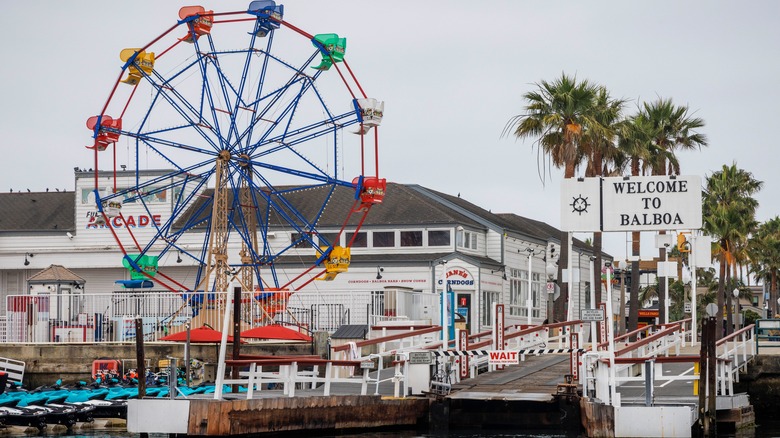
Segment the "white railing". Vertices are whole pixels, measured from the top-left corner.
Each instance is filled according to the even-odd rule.
[[[748,363],[756,356],[756,345],[754,337],[754,326],[750,325],[716,342],[716,354],[718,358],[718,367],[717,372],[719,393],[723,395],[734,395],[734,383],[739,381],[739,376],[740,372],[746,372]]]
[[[0,318],[0,342],[15,343],[76,342],[94,343],[107,342],[135,342],[135,318],[142,318],[145,341],[156,341],[168,334],[184,330],[184,324],[189,321],[194,329],[207,325],[219,330],[224,313],[225,293],[207,293],[193,294],[152,291],[136,292],[126,291],[109,294],[27,295],[12,295],[7,297],[6,314]],[[370,291],[328,292],[302,291],[291,294],[286,311],[274,314],[275,322],[299,325],[311,331],[334,331],[343,324],[368,324],[380,309],[382,296]],[[242,321],[251,326],[267,323],[263,307],[251,292],[242,293]]]
[[[0,371],[4,372],[7,376],[8,382],[14,383],[21,385],[23,381],[25,368],[26,365],[25,362],[12,359],[8,358],[0,357]]]
[[[588,352],[582,356],[583,393],[607,401],[612,400],[613,405],[619,405],[621,401],[612,399],[611,387],[617,387],[626,382],[646,382],[651,392],[649,396],[652,400],[652,388],[656,382],[667,382],[679,380],[698,382],[700,376],[695,374],[675,375],[668,375],[663,372],[663,363],[699,363],[699,354],[680,356],[680,347],[685,345],[687,330],[681,325],[669,324],[654,333],[649,333],[647,337],[631,344],[615,353],[615,376],[610,376],[609,369],[610,359],[608,351]],[[717,349],[716,374],[718,395],[734,395],[733,383],[739,381],[739,373],[747,370],[747,365],[756,355],[752,325],[716,342]],[[669,356],[672,351],[676,354]],[[646,367],[649,362],[652,366]]]
[[[639,381],[645,381],[649,378],[645,373],[645,367],[641,365],[637,373],[636,364],[643,364],[648,361],[662,361],[672,350],[679,356],[680,347],[685,341],[685,332],[682,324],[670,324],[661,328],[655,332],[649,332],[646,337],[629,344],[614,353],[613,359],[608,351],[587,352],[583,355],[581,372],[583,389],[583,394],[596,397],[615,406],[620,405],[616,388],[626,382]],[[658,373],[658,378],[651,373],[650,380],[674,380],[681,376],[666,376],[662,373]],[[614,364],[614,369],[610,371],[610,363]],[[689,381],[691,376],[685,376]]]
[[[375,385],[374,394],[379,395],[379,383],[390,381],[394,383],[393,394],[397,398],[408,391],[406,384],[402,392],[400,384],[407,381],[406,376],[408,369],[405,361],[397,361],[393,363],[393,373],[390,377],[382,378],[383,363],[381,355],[372,355],[362,360],[327,360],[316,358],[297,358],[293,357],[266,359],[246,359],[225,361],[228,366],[248,366],[249,370],[239,373],[240,379],[224,379],[221,384],[247,386],[246,398],[253,399],[255,391],[265,391],[269,384],[281,388],[283,394],[289,397],[295,397],[297,389],[310,390],[321,388],[325,397],[330,395],[333,384],[347,384],[359,386],[361,395],[367,395],[371,384]],[[371,376],[375,359],[379,363],[374,377]],[[263,367],[272,367],[275,371],[266,371]],[[320,367],[324,367],[324,373],[320,374]],[[354,372],[358,367],[363,373]]]

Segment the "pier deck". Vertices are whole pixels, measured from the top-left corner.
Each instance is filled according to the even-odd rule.
[[[504,369],[489,373],[482,374],[472,379],[467,379],[453,385],[450,398],[511,399],[525,399],[550,400],[556,392],[558,384],[565,383],[563,376],[570,373],[569,364],[569,354],[556,355],[528,356],[526,360],[517,365],[508,366]]]

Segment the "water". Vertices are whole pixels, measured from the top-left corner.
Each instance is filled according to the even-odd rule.
[[[447,435],[431,435],[408,431],[394,431],[390,432],[373,432],[338,434],[316,434],[317,437],[326,438],[441,438],[445,436],[449,438],[553,438],[564,437],[565,435],[531,434],[517,433],[483,431],[467,432],[454,432]],[[718,435],[722,437],[749,438],[780,438],[780,419],[757,426],[752,432],[748,431],[734,435]],[[140,435],[123,432],[95,431],[93,432],[69,435],[46,435],[64,438],[140,438]],[[4,435],[0,428],[0,436],[4,438],[29,438],[29,435]],[[167,434],[150,434],[149,438],[169,438]]]
[[[447,437],[452,438],[553,438],[562,437],[566,435],[530,434],[519,432],[514,433],[503,431],[467,431],[451,432],[446,435],[421,434],[413,431],[386,431],[338,434],[331,431],[326,434],[314,433],[313,435],[323,438],[433,438]],[[755,429],[743,431],[737,434],[719,434],[720,437],[749,438],[780,438],[780,418],[760,420]],[[69,435],[60,435],[48,434],[45,436],[56,436],[62,438],[140,438],[139,434],[117,431],[99,431],[82,431]],[[30,435],[20,435],[4,434],[0,428],[0,438],[28,438]],[[148,438],[169,438],[168,434],[150,434]]]
[[[430,438],[440,438],[445,435],[430,435],[407,431],[394,431],[390,432],[370,432],[346,434],[315,434],[320,438]],[[445,436],[451,438],[497,438],[501,437],[508,438],[551,438],[562,437],[565,435],[534,435],[511,433],[497,433],[481,431],[482,432],[469,432],[451,433]],[[90,433],[69,435],[46,435],[49,436],[56,436],[62,438],[140,438],[141,435],[119,432],[95,431]],[[169,438],[167,434],[150,434],[148,438]],[[0,436],[7,438],[14,438],[20,437],[30,438],[26,435],[3,435],[0,431]]]

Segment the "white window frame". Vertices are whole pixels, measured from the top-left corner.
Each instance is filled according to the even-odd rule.
[[[466,249],[477,250],[478,246],[477,233],[471,231],[463,230],[458,230],[457,234],[456,243],[458,247]]]
[[[499,291],[482,290],[480,320],[481,327],[493,327],[493,303],[501,303],[501,292]]]

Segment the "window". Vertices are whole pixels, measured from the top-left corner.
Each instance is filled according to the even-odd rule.
[[[482,308],[480,325],[484,327],[484,326],[491,327],[493,326],[493,303],[500,303],[501,292],[489,291],[482,291],[481,310]]]
[[[509,315],[514,316],[527,316],[528,282],[528,276],[527,271],[512,269],[510,271],[511,277],[509,283],[510,287],[509,306]]]
[[[449,230],[432,230],[428,232],[428,246],[450,246],[450,237],[451,235]]]
[[[457,245],[463,248],[477,250],[477,234],[470,231],[460,230],[457,235]]]
[[[340,233],[320,233],[319,242],[321,246],[325,246],[331,244],[335,246],[340,246]]]
[[[531,292],[532,304],[532,317],[539,317],[541,310],[541,293],[544,287],[541,273],[533,273],[532,276]]]
[[[367,232],[358,232],[357,234],[353,232],[347,232],[346,235],[346,243],[348,244],[352,240],[351,248],[367,248]],[[354,241],[352,239],[354,235]]]
[[[307,239],[310,237],[306,236],[302,237],[301,233],[291,233],[291,243],[294,248],[309,248],[312,246],[310,241]]]
[[[422,231],[400,231],[400,242],[402,247],[419,247],[423,246],[423,242],[422,238],[423,236]]]
[[[595,306],[591,301],[591,283],[589,282],[584,282],[584,288],[585,308],[589,309],[594,308],[595,308]]]
[[[510,269],[510,300],[509,315],[528,317],[529,284],[527,271],[515,269]],[[539,317],[541,310],[540,306],[541,302],[542,281],[542,277],[540,273],[532,273],[530,286],[531,314],[532,317]]]
[[[372,247],[395,247],[395,233],[391,231],[387,232],[378,232],[376,231],[372,233]]]

